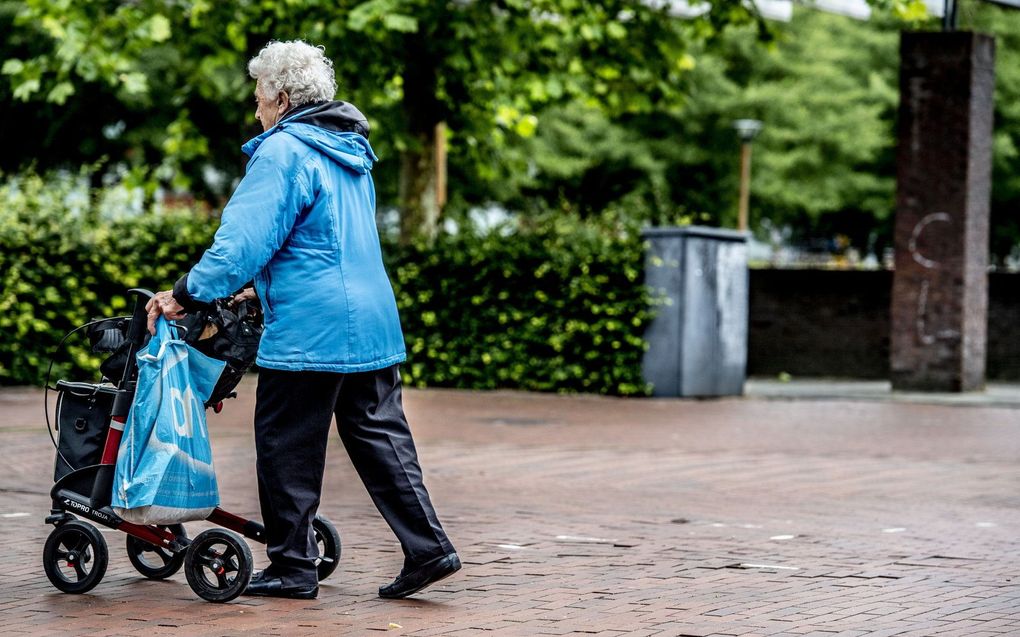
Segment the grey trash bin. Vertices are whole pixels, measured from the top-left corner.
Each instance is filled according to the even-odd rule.
[[[668,298],[667,302],[657,307],[657,315],[644,336],[650,344],[642,365],[644,381],[653,384],[653,396],[699,397],[742,395],[746,374],[748,323],[748,277],[745,233],[723,229],[688,226],[647,229],[642,235],[650,243],[646,259],[646,281],[654,293]]]

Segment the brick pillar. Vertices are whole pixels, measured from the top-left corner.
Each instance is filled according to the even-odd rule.
[[[895,238],[895,267],[891,311],[891,375],[894,389],[929,391],[977,391],[984,387],[986,351],[987,278],[995,45],[993,37],[965,32],[915,33],[902,34]]]

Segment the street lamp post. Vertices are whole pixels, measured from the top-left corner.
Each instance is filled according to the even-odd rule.
[[[733,122],[741,143],[740,187],[738,215],[738,231],[748,231],[750,178],[751,162],[751,143],[761,130],[763,125],[761,121],[752,119],[740,119]]]

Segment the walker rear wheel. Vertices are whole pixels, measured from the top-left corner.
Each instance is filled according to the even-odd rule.
[[[315,539],[319,552],[319,557],[316,562],[318,580],[323,581],[333,573],[338,567],[341,553],[341,538],[335,527],[327,518],[316,516],[312,524]]]
[[[253,561],[249,546],[236,533],[222,529],[209,529],[199,534],[189,546],[185,554],[185,573],[190,587],[201,598],[211,602],[226,602],[234,599],[245,591],[252,575]]]
[[[165,579],[178,572],[185,562],[185,551],[174,553],[165,547],[153,545],[128,534],[126,541],[126,548],[129,560],[138,572],[149,579]],[[187,538],[186,532],[182,524],[159,527],[168,530],[179,538]]]
[[[105,539],[93,525],[78,519],[58,525],[50,534],[45,544],[43,555],[45,573],[52,584],[58,589],[66,593],[77,594],[85,593],[95,587],[102,579],[105,574],[109,561],[107,545]]]

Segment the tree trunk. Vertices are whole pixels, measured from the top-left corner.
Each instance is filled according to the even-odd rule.
[[[438,230],[440,210],[436,194],[437,188],[435,153],[436,142],[434,128],[428,132],[420,132],[414,135],[411,146],[401,153],[399,189],[400,221],[400,242],[406,244],[417,236],[423,236],[429,240],[434,239]]]
[[[441,209],[437,194],[436,147],[437,125],[445,119],[444,107],[437,98],[438,79],[435,53],[429,50],[428,34],[413,33],[406,36],[404,51],[403,94],[403,108],[408,127],[408,146],[401,154],[399,187],[400,225],[400,241],[405,244],[417,236],[423,236],[430,240],[436,237]]]

